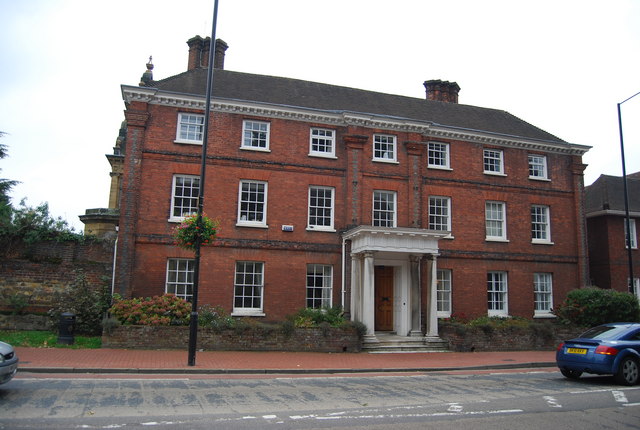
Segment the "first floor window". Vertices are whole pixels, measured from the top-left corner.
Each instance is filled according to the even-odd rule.
[[[636,249],[638,247],[637,244],[637,239],[636,226],[635,219],[630,219],[629,222],[630,230],[629,228],[630,234],[629,236],[627,233],[627,226],[626,217],[623,221],[624,226],[625,238],[625,245],[628,249],[629,245],[629,241],[628,240],[630,235],[631,245],[631,249]]]
[[[252,226],[266,226],[267,189],[267,183],[255,181],[240,181],[239,197],[238,224]]]
[[[485,149],[483,152],[483,157],[484,173],[493,174],[504,174],[503,157],[503,151],[499,150]]]
[[[269,150],[269,141],[270,125],[268,122],[264,122],[245,120],[243,123],[243,139],[241,147],[247,149]]]
[[[170,220],[176,221],[180,221],[186,216],[197,213],[199,194],[200,180],[198,176],[178,175],[174,175],[173,179],[171,205]]]
[[[547,315],[551,314],[553,304],[552,297],[552,275],[549,273],[534,273],[534,277],[533,281],[534,285],[534,307],[535,315]]]
[[[396,161],[396,140],[395,136],[385,135],[374,135],[374,144],[373,153],[374,151],[373,159],[380,161]]]
[[[447,318],[451,316],[451,284],[452,272],[448,269],[437,269],[437,317]]]
[[[178,142],[202,144],[203,140],[204,122],[204,115],[197,114],[179,113],[178,118],[178,124],[176,140]]]
[[[396,227],[396,193],[391,191],[374,191],[373,198],[373,226],[386,227]]]
[[[451,231],[451,220],[450,197],[429,196],[429,229],[441,231]]]
[[[253,313],[262,312],[263,307],[264,265],[262,262],[255,262],[245,261],[236,263],[234,290],[234,312],[239,313]]]
[[[330,187],[313,186],[309,187],[308,226],[311,229],[322,230],[333,230],[333,221],[334,189]]]
[[[428,167],[433,168],[440,168],[444,169],[449,168],[449,144],[444,143],[432,142],[428,142]]]
[[[335,156],[335,134],[334,130],[317,128],[311,128],[310,145],[310,155],[329,157]]]
[[[492,202],[490,201],[485,203],[485,218],[486,240],[506,240],[506,211],[504,202]]]
[[[529,177],[533,179],[547,179],[547,166],[546,157],[542,155],[528,155]]]
[[[489,316],[504,316],[508,315],[507,288],[507,272],[498,271],[494,272],[487,272],[488,312]]]
[[[306,307],[318,309],[331,307],[332,281],[332,265],[312,264],[307,264],[306,291]]]
[[[194,270],[194,259],[169,258],[167,262],[165,293],[172,294],[183,299],[190,301],[192,297],[192,293]]]
[[[531,208],[531,237],[533,242],[541,242],[550,243],[550,227],[549,206],[533,205]]]

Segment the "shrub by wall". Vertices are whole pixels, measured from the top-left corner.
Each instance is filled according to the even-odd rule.
[[[293,328],[289,330],[283,330],[281,326],[275,325],[271,327],[264,325],[237,330],[217,330],[209,328],[199,328],[197,348],[202,350],[235,351],[294,351],[317,352],[359,352],[361,348],[361,339],[356,328],[351,325],[340,327]],[[102,334],[102,348],[149,349],[187,349],[188,345],[189,331],[189,326],[140,326],[129,325],[115,327]]]

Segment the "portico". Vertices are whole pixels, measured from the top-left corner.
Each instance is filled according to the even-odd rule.
[[[376,331],[394,332],[401,336],[422,336],[421,322],[422,314],[421,304],[422,288],[426,288],[427,297],[425,338],[438,338],[436,293],[437,283],[436,273],[437,269],[438,240],[450,233],[445,232],[413,228],[392,228],[365,226],[358,226],[344,233],[343,238],[351,242],[350,252],[351,264],[351,291],[350,302],[351,320],[362,322],[367,328],[364,342],[377,342]],[[424,260],[428,264],[427,279],[421,279],[420,265]]]

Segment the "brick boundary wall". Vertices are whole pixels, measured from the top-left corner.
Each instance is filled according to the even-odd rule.
[[[361,348],[361,341],[354,327],[343,328],[329,327],[325,328],[296,328],[288,335],[278,328],[268,329],[252,328],[239,332],[232,330],[226,330],[217,332],[212,329],[198,328],[197,348],[204,350],[233,351],[293,351],[316,352],[359,352]],[[102,348],[147,349],[184,349],[188,348],[189,327],[185,326],[120,326],[112,329],[109,334],[103,332],[102,341]]]
[[[577,337],[586,330],[583,328],[552,325],[544,329],[536,330],[537,329],[512,327],[503,329],[495,329],[476,327],[462,327],[447,324],[439,326],[439,333],[441,337],[449,342],[449,350],[457,352],[471,352],[541,350],[554,350],[562,341]]]

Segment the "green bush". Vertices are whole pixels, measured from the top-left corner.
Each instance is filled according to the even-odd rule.
[[[637,298],[631,294],[597,288],[584,288],[570,291],[566,300],[553,310],[554,314],[558,316],[561,322],[586,327],[590,327],[612,322],[634,322],[640,320],[640,307]]]
[[[53,294],[53,306],[48,312],[52,330],[57,331],[61,314],[67,312],[72,313],[76,316],[75,327],[75,333],[89,335],[100,335],[102,331],[102,321],[106,312],[110,305],[111,298],[109,278],[103,278],[101,284],[96,286],[89,283],[85,274],[82,270],[76,270],[74,282],[62,290]]]
[[[337,327],[341,326],[347,322],[344,316],[342,308],[339,306],[333,306],[335,307],[318,309],[310,308],[305,308],[301,309],[295,314],[288,317],[293,322],[295,327],[319,327],[322,323],[326,323],[332,326]]]
[[[216,333],[226,329],[233,329],[238,322],[232,317],[220,306],[215,307],[208,305],[204,305],[199,308],[198,315],[198,326],[212,328]]]
[[[123,324],[128,325],[148,325],[155,326],[178,325],[188,325],[190,318],[191,304],[185,300],[170,294],[163,294],[165,295],[143,298],[122,299],[115,296],[114,304],[108,311]]]

